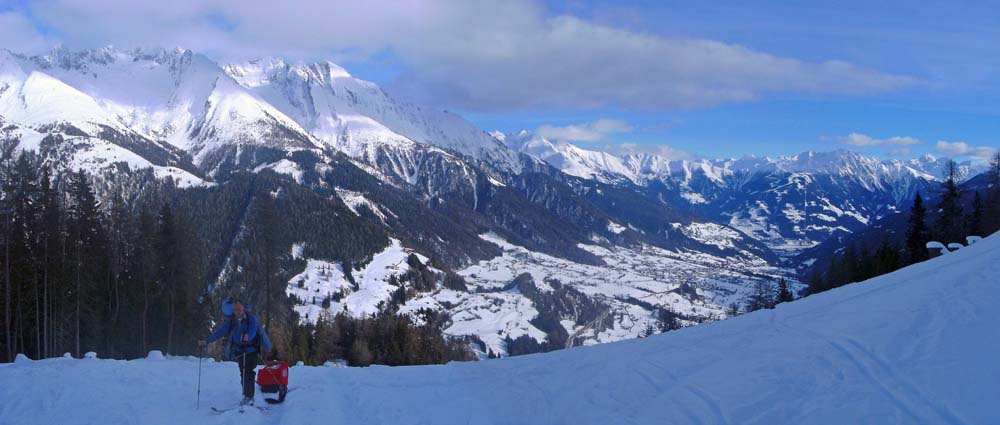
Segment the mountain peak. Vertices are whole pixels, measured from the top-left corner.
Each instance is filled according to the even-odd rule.
[[[193,55],[192,51],[179,47],[169,49],[158,47],[137,47],[125,49],[110,45],[105,47],[86,49],[72,49],[58,44],[46,54],[31,56],[30,60],[38,67],[44,69],[57,68],[65,70],[74,70],[81,71],[86,70],[93,66],[107,66],[117,63],[124,63],[142,61],[148,61],[160,64],[169,64]]]
[[[336,78],[354,78],[346,69],[335,63],[327,60],[322,62],[322,64],[326,69],[326,73],[331,79]]]

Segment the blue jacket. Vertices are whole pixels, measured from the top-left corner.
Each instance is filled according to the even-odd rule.
[[[221,325],[217,330],[206,339],[206,343],[211,343],[223,337],[228,335],[228,343],[226,353],[227,357],[234,358],[244,353],[252,353],[258,351],[254,343],[255,338],[260,337],[261,346],[265,352],[271,350],[271,343],[265,331],[261,328],[257,319],[254,315],[247,313],[245,318],[241,319],[237,319],[232,316],[228,316],[226,322]],[[247,335],[247,343],[243,343],[243,334]]]

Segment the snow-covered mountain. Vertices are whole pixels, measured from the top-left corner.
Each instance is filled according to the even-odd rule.
[[[647,154],[614,155],[606,152],[585,149],[567,142],[554,142],[525,131],[500,136],[511,148],[544,161],[568,174],[611,184],[631,183],[646,188],[647,194],[669,204],[695,211],[713,221],[727,224],[763,242],[783,256],[790,257],[831,237],[860,230],[871,222],[908,204],[916,193],[942,180],[947,159],[928,155],[908,160],[884,160],[845,150],[819,153],[807,152],[792,156],[731,159],[673,159]],[[959,165],[962,174],[966,179],[984,171],[983,167],[968,162]]]
[[[114,173],[121,164],[128,170],[152,169],[161,177],[174,177],[180,185],[197,185],[202,183],[201,174],[182,150],[134,129],[100,106],[97,100],[76,88],[49,74],[38,70],[38,66],[25,58],[15,56],[5,51],[0,51],[0,127],[6,139],[17,144],[22,149],[47,152],[53,168],[70,171],[84,170]]]
[[[567,423],[662,423],[821,424],[870,423],[986,424],[996,422],[995,400],[1000,387],[999,339],[993,337],[1000,322],[995,310],[1000,300],[1000,237],[995,235],[971,247],[870,280],[720,322],[629,341],[521,357],[437,366],[348,368],[293,366],[287,401],[268,410],[213,414],[207,407],[230,407],[238,400],[240,389],[234,364],[152,353],[145,359],[129,361],[61,358],[33,361],[21,356],[13,364],[0,364],[3,420],[18,424],[83,423],[128,424],[138,421],[149,424],[324,423],[335,417],[356,424],[404,423],[464,424],[470,422],[536,424]],[[201,392],[194,391],[200,376]]]
[[[318,305],[333,313],[369,314],[406,284],[394,279],[411,268],[399,261],[413,252],[441,278],[452,275],[463,281],[458,290],[438,286],[409,300],[402,312],[430,309],[451,315],[450,335],[476,335],[490,351],[504,353],[504,339],[528,335],[543,343],[549,333],[566,334],[568,346],[632,338],[657,321],[661,309],[672,309],[686,325],[724,316],[724,307],[745,297],[750,284],[789,275],[766,246],[730,227],[673,208],[628,189],[570,175],[515,150],[456,115],[395,100],[376,85],[351,77],[345,70],[330,62],[302,63],[270,58],[222,65],[203,55],[183,49],[103,49],[76,51],[59,48],[43,56],[26,56],[3,51],[0,55],[0,116],[7,139],[25,149],[38,151],[56,172],[83,169],[121,190],[136,190],[121,177],[152,170],[154,176],[171,176],[179,186],[208,186],[217,199],[233,199],[233,205],[216,205],[228,222],[221,224],[235,239],[255,198],[254,190],[235,195],[239,187],[267,186],[274,197],[287,197],[284,213],[291,241],[302,249],[305,269],[292,274],[288,287],[304,320],[315,320]],[[212,280],[224,281],[232,273],[230,257],[236,243],[211,242]],[[303,229],[304,222],[317,224],[316,216],[352,233],[330,234],[324,229]],[[344,285],[357,274],[342,265],[351,262],[367,265],[357,285]],[[272,173],[284,177],[255,180],[240,176]],[[547,304],[548,294],[561,298],[562,307]],[[564,303],[586,305],[585,311],[566,310]],[[616,287],[603,283],[614,275],[623,279]],[[373,241],[395,241],[378,249]]]
[[[121,50],[111,48],[77,51],[58,48],[46,55],[27,57],[4,52],[0,54],[2,80],[9,87],[7,96],[2,96],[0,114],[12,121],[34,128],[62,122],[86,126],[98,125],[136,134],[160,144],[168,144],[189,154],[196,165],[212,174],[221,159],[219,154],[230,146],[264,146],[282,149],[313,149],[318,148],[308,134],[292,120],[229,77],[222,68],[205,56],[186,50],[141,49]]]
[[[207,184],[200,176],[200,172],[189,162],[183,152],[161,145],[128,132],[118,132],[110,128],[96,125],[87,132],[70,123],[64,123],[42,126],[37,130],[9,122],[0,114],[0,145],[12,144],[15,152],[27,151],[40,152],[46,157],[45,162],[58,174],[83,170],[111,179],[136,173],[149,172],[156,179],[169,179],[179,187],[203,186]]]
[[[456,155],[498,171],[518,173],[523,159],[490,135],[460,117],[445,111],[429,110],[391,98],[376,85],[354,78],[334,63],[289,63],[273,57],[236,64],[219,64],[201,54],[182,49],[106,49],[75,51],[58,48],[46,55],[28,56],[0,52],[0,116],[26,127],[37,128],[55,123],[74,123],[82,127],[97,125],[136,134],[163,146],[169,145],[189,153],[193,162],[210,177],[238,170],[255,170],[277,154],[307,150],[341,152],[356,161],[358,165],[394,184],[424,187],[428,194],[459,191],[474,192],[475,180],[467,163]],[[441,178],[465,174],[466,179]]]
[[[271,184],[272,197],[289,196],[285,219],[303,253],[304,269],[289,275],[289,289],[304,320],[315,320],[320,310],[366,316],[406,285],[392,278],[411,269],[400,260],[414,253],[443,280],[433,289],[410,298],[403,312],[427,309],[450,314],[448,334],[477,336],[487,350],[503,352],[506,339],[526,335],[540,342],[565,334],[568,347],[637,337],[667,309],[687,325],[724,317],[727,306],[745,299],[751,285],[794,275],[783,260],[842,233],[854,232],[898,208],[939,176],[943,161],[929,156],[908,161],[884,161],[845,151],[767,158],[675,160],[653,155],[615,155],[539,138],[528,132],[509,135],[487,133],[457,115],[399,101],[374,84],[353,77],[331,62],[292,62],[272,57],[225,65],[185,49],[103,49],[76,51],[61,48],[33,57],[0,50],[0,139],[37,152],[56,173],[84,169],[112,185],[141,172],[172,179],[179,187],[216,187],[220,194],[235,177],[275,173],[279,178],[247,186]],[[309,213],[350,226],[356,233],[333,235],[301,228],[318,222]],[[254,197],[250,190],[233,205],[227,228],[239,229]],[[225,279],[231,245],[220,244],[213,255],[214,279]],[[360,239],[373,244],[356,249],[315,249],[333,244],[358,244]],[[367,278],[348,284],[354,276],[344,262],[355,262]],[[443,286],[444,278],[457,276],[464,282],[455,289]]]
[[[502,140],[512,149],[542,159],[569,174],[584,178],[615,182],[627,180],[639,185],[646,185],[652,180],[674,181],[683,184],[688,183],[699,174],[721,185],[726,183],[726,177],[736,174],[759,173],[797,173],[837,176],[852,180],[867,190],[894,190],[901,186],[905,189],[912,179],[941,181],[948,158],[940,158],[929,154],[907,160],[868,157],[850,150],[839,150],[828,152],[806,152],[796,155],[775,157],[755,157],[711,159],[674,159],[652,154],[636,153],[616,154],[583,148],[570,142],[549,140],[526,130],[511,134],[494,132],[494,136]],[[966,162],[959,164],[961,177],[970,178],[985,170],[984,166]]]
[[[352,77],[346,70],[331,62],[306,63],[302,62],[289,63],[279,58],[266,58],[237,64],[225,65],[226,72],[241,84],[284,112],[319,140],[335,147],[353,157],[375,162],[380,152],[393,149],[410,150],[418,143],[435,146],[474,158],[513,168],[518,167],[517,155],[492,136],[460,117],[446,111],[430,110],[392,98],[375,84]]]

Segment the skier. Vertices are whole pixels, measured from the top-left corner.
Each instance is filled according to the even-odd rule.
[[[238,363],[243,391],[243,399],[239,405],[253,405],[255,389],[255,368],[259,361],[259,355],[263,348],[264,353],[270,351],[271,347],[270,341],[257,319],[239,300],[232,301],[232,314],[225,323],[206,339],[198,342],[201,349],[228,334],[226,357]],[[223,305],[224,312],[228,305]]]

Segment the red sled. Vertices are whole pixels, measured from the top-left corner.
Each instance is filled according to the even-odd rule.
[[[279,399],[274,401],[267,399],[267,402],[272,403],[284,401],[285,396],[287,392],[289,373],[289,367],[288,362],[277,360],[269,360],[264,368],[257,373],[257,384],[261,387],[261,392],[268,393],[279,393]]]

